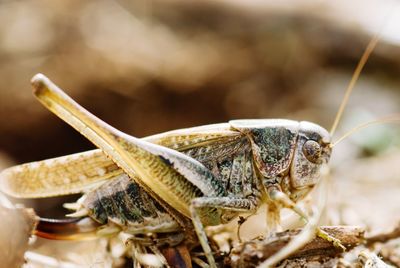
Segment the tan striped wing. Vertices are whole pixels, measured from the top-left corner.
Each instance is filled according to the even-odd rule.
[[[82,192],[98,184],[107,179],[117,176],[123,172],[99,150],[93,150],[86,152],[35,162],[19,165],[3,170],[0,174],[1,190],[6,193],[12,196],[22,198],[30,198],[56,196]]]
[[[30,198],[47,197],[64,195],[83,192],[96,186],[104,181],[116,177],[124,172],[99,149],[79,153],[20,165],[3,170],[0,174],[0,189],[9,195],[20,198]],[[144,138],[144,140],[180,151],[186,150],[197,147],[238,137],[240,133],[231,130],[228,123],[219,124],[176,130],[155,135]]]

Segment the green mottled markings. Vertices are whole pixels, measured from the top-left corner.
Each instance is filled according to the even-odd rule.
[[[296,134],[287,129],[277,127],[279,128],[274,128],[254,129],[252,132],[254,142],[259,146],[260,150],[260,154],[262,159],[266,165],[275,165],[289,156],[290,156],[291,152],[293,149],[295,135]]]

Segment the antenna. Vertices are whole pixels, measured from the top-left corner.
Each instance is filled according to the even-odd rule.
[[[396,115],[391,115],[377,119],[363,123],[353,128],[347,132],[337,140],[330,145],[331,148],[335,146],[339,143],[345,139],[358,131],[363,129],[372,125],[387,123],[399,123],[400,121],[400,114],[394,114]]]
[[[352,91],[359,77],[361,72],[367,61],[372,52],[376,46],[380,38],[380,34],[376,34],[370,41],[367,46],[354,72],[351,80],[347,88],[341,104],[337,113],[333,124],[331,128],[330,132],[331,138],[335,132],[342,115],[347,104]]]

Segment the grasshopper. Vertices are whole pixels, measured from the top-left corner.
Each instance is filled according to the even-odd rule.
[[[83,217],[88,216],[100,225],[110,224],[130,234],[160,234],[157,245],[166,244],[175,245],[182,241],[182,232],[190,238],[193,230],[211,267],[217,267],[203,227],[227,223],[242,213],[254,213],[264,202],[274,209],[267,219],[270,226],[276,225],[279,220],[279,208],[290,208],[307,221],[309,217],[295,204],[310,192],[319,181],[322,169],[329,161],[333,145],[331,139],[355,81],[362,68],[378,39],[374,38],[370,43],[360,62],[330,133],[319,125],[304,121],[256,119],[246,120],[234,120],[224,123],[171,131],[140,139],[126,134],[110,126],[83,108],[43,75],[38,74],[32,80],[35,95],[43,105],[69,124],[96,145],[99,149],[62,157],[10,167],[0,173],[2,191],[14,197],[25,198],[47,197],[77,193],[85,193],[77,203],[70,207],[76,211],[70,215],[77,223]],[[67,236],[54,233],[44,220],[38,227],[37,234],[49,238],[58,239],[75,238],[73,234]],[[317,234],[341,247],[340,241],[317,229]]]

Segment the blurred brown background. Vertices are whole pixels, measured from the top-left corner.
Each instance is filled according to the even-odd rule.
[[[378,8],[366,8],[364,4],[349,6],[339,2],[334,5],[317,1],[277,3],[207,1],[203,3],[174,1],[2,1],[0,5],[0,72],[3,82],[0,89],[0,150],[14,161],[21,162],[36,160],[84,150],[92,146],[65,124],[41,107],[31,94],[29,80],[35,73],[43,72],[89,110],[118,128],[139,137],[172,129],[225,121],[235,118],[288,118],[310,120],[329,128],[353,70],[372,34],[378,31],[384,21],[393,28],[392,21],[386,17],[392,5],[377,2]],[[398,43],[388,42],[384,37],[362,76],[348,109],[359,105],[372,108],[369,112],[385,114],[396,111],[398,98],[397,94],[399,59]],[[370,26],[355,18],[362,9],[377,25]]]
[[[238,118],[285,118],[314,121],[329,129],[348,83],[365,47],[374,34],[379,32],[382,37],[359,80],[336,136],[362,122],[393,113],[400,113],[400,8],[396,1],[298,1],[181,1],[177,0],[131,1],[60,1],[40,0],[4,1],[0,2],[0,143],[0,168],[19,163],[43,159],[86,150],[94,147],[71,128],[42,107],[32,96],[29,79],[38,72],[44,73],[86,108],[112,125],[130,134],[140,137],[173,129],[227,121]],[[332,210],[331,223],[362,224],[371,227],[383,222],[391,227],[399,217],[400,189],[399,152],[400,136],[399,128],[393,125],[372,127],[349,139],[337,148],[332,163],[336,175],[334,188],[338,193],[334,202],[341,211]],[[353,211],[367,204],[374,204],[377,217],[361,216]],[[46,214],[49,204],[40,206],[39,211]]]

